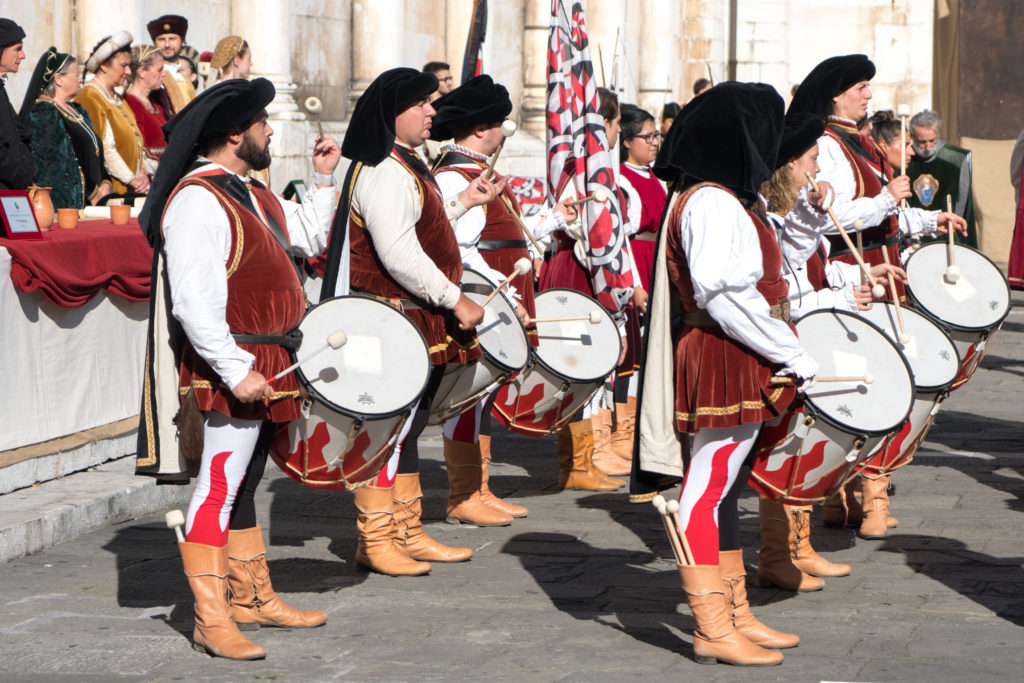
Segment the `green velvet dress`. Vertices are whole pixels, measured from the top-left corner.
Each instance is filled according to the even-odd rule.
[[[50,195],[54,208],[82,208],[107,178],[103,163],[102,143],[92,128],[92,124],[86,111],[76,103],[69,105],[79,114],[78,118],[70,116],[47,98],[40,98],[33,106],[29,115],[29,122],[32,133],[31,148],[35,172],[35,185],[52,188]]]

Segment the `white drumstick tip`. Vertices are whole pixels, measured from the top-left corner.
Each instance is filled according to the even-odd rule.
[[[319,115],[323,110],[323,106],[321,100],[313,95],[305,99],[304,104],[304,108],[310,115]]]
[[[885,292],[884,287],[880,284],[875,284],[871,290],[872,296],[877,299],[884,297]]]
[[[664,514],[664,510],[667,504],[665,499],[662,495],[658,494],[651,500],[652,504],[660,513]]]
[[[607,198],[607,194],[604,190],[599,188],[595,190],[592,194],[593,199],[597,202],[601,203],[605,202]]]
[[[955,284],[959,280],[961,275],[959,266],[954,264],[948,266],[945,273],[944,278],[947,282],[951,284]]]
[[[524,257],[516,261],[515,266],[516,272],[520,275],[526,275],[532,271],[532,263],[529,259]]]
[[[327,343],[331,348],[336,350],[338,349],[347,343],[347,337],[343,330],[338,330],[328,336]]]
[[[677,513],[679,509],[679,502],[676,500],[668,500],[666,507],[667,511],[671,514]]]
[[[853,222],[852,227],[853,231],[858,231],[862,230],[863,226],[863,221],[859,219],[858,219]]]
[[[185,524],[185,517],[181,510],[176,509],[168,511],[165,515],[165,521],[168,527],[174,530],[179,542],[184,543],[185,539],[182,528]]]
[[[874,376],[870,373],[865,373],[863,377],[863,383],[867,385],[871,385],[874,381]]]
[[[500,129],[503,137],[510,137],[514,135],[517,130],[517,126],[514,121],[506,120],[501,124]]]
[[[905,104],[897,105],[897,116],[902,117],[910,117],[910,109],[909,105]]]
[[[599,311],[592,311],[589,315],[589,323],[595,325],[601,323],[601,315]]]
[[[904,333],[900,335],[900,342],[905,345],[910,343],[911,339],[911,337],[908,333]]]

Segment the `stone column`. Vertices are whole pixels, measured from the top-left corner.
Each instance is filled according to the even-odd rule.
[[[523,36],[522,46],[523,52],[523,92],[520,106],[522,127],[528,132],[542,140],[546,138],[546,107],[547,47],[550,18],[550,0],[525,0]]]
[[[97,42],[102,38],[122,30],[131,31],[135,44],[150,44],[151,40],[145,26],[147,19],[140,15],[138,3],[125,3],[118,9],[116,19],[111,16],[111,3],[98,0],[78,0],[74,9],[74,21],[72,25],[73,41],[72,51],[81,61],[81,66],[84,73],[85,63]],[[28,63],[30,73],[35,64],[31,59]],[[57,45],[59,51],[70,47]]]
[[[349,91],[350,113],[355,103],[372,81],[383,71],[403,65],[403,37],[405,29],[405,2],[401,0],[352,0],[352,34],[351,39],[352,61],[352,77]]]
[[[253,77],[265,77],[272,81],[276,89],[276,98],[267,109],[272,120],[305,120],[305,115],[299,108],[294,97],[296,86],[292,79],[291,50],[291,20],[288,0],[232,0],[231,32],[246,39],[253,51]]]

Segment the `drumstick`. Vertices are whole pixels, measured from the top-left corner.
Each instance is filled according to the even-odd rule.
[[[960,270],[955,261],[954,226],[951,224],[947,226],[948,243],[947,252],[947,267],[944,279],[950,284],[955,284],[960,278]],[[953,213],[952,201],[950,193],[946,195],[947,203],[947,213]]]
[[[827,213],[840,233],[847,246],[853,254],[858,264],[866,277],[872,288],[872,295],[876,298],[881,298],[884,294],[884,288],[876,282],[875,278],[871,275],[869,267],[865,263],[862,255],[856,248],[845,229],[841,224],[832,209],[828,208]],[[808,172],[804,172],[815,192],[819,192],[818,186],[812,175]]]
[[[307,113],[315,118],[318,129],[320,139],[324,138],[324,133],[320,117],[323,110],[323,106],[321,100],[314,96],[309,96],[304,102],[304,107]]]
[[[517,129],[516,124],[510,120],[506,120],[501,124],[500,129],[503,137],[497,149],[491,158],[491,160],[483,174],[484,180],[489,180],[498,159],[502,150],[506,139],[514,135]]]
[[[310,360],[329,348],[337,350],[348,342],[345,333],[341,330],[337,330],[328,336],[325,344],[290,366],[268,380],[268,382],[273,382],[288,374],[296,369],[302,364]]]
[[[890,271],[887,274],[890,291],[895,307],[898,325],[900,330],[900,342],[906,344],[910,342],[910,337],[906,331],[902,314],[901,306],[896,288],[894,276]],[[886,265],[891,265],[887,248],[883,245],[882,250],[884,260]]]
[[[858,376],[820,376],[814,378],[815,382],[858,382],[869,385],[874,382],[873,374],[868,373]],[[768,383],[772,385],[791,384],[795,380],[790,376],[773,376]]]
[[[176,509],[167,512],[165,515],[165,519],[167,526],[175,531],[178,542],[183,544],[185,541],[185,537],[182,531],[182,528],[185,524],[185,517],[181,510]]]
[[[599,188],[590,195],[585,197],[569,201],[565,203],[565,206],[578,206],[590,201],[595,201],[599,203],[604,203],[607,198],[605,191]]]
[[[531,241],[536,250],[539,257],[543,257],[545,250],[538,242],[529,229],[526,227],[518,213],[510,203],[507,203],[508,208],[515,219],[524,235]]]
[[[904,104],[897,107],[898,115],[901,121],[900,138],[901,172],[900,176],[906,176],[906,135],[907,119],[910,115],[909,110],[909,105]],[[906,198],[901,201],[901,207],[906,209],[907,203]]]
[[[689,546],[685,533],[683,531],[681,522],[678,514],[679,504],[677,500],[670,500],[667,504],[667,510],[671,515],[676,529],[677,529],[684,553],[690,565],[695,564],[693,557],[692,551]]]
[[[535,323],[541,323],[567,321],[577,321],[581,320],[588,321],[592,324],[599,324],[602,319],[601,312],[594,310],[589,315],[583,316],[553,317],[549,318],[539,318],[531,320]]]
[[[673,522],[667,510],[667,503],[663,496],[659,494],[652,499],[652,504],[657,510],[662,521],[677,563],[687,565],[691,564],[688,559],[683,550],[677,531],[672,529]]]
[[[532,270],[532,264],[528,258],[522,258],[516,261],[513,273],[511,274],[489,294],[485,298],[479,305],[484,308],[500,291],[508,286],[513,279],[521,275],[525,275]]]
[[[857,229],[856,235],[857,243],[857,248],[863,257],[863,244],[862,231],[859,229]],[[861,285],[866,284],[866,280],[864,276],[864,272],[861,270],[860,277],[861,281]],[[854,222],[854,228],[859,228],[858,223],[860,223],[859,220]]]

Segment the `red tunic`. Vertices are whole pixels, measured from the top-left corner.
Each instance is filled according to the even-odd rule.
[[[684,324],[676,340],[675,364],[676,384],[676,425],[680,432],[693,433],[703,428],[728,428],[747,423],[759,423],[785,413],[797,392],[792,385],[770,386],[770,378],[781,367],[758,355],[739,342],[726,335],[718,325],[695,327]],[[681,220],[684,207],[694,192],[701,187],[713,186],[729,192],[721,186],[705,183],[693,187],[676,202],[667,224],[667,271],[685,311],[697,311],[688,264],[681,245]],[[788,287],[782,275],[782,257],[775,234],[756,214],[746,211],[758,234],[761,249],[763,274],[755,287],[772,307],[787,299]]]
[[[1021,189],[1018,199],[1014,229],[1010,251],[1008,266],[1008,276],[1009,286],[1013,289],[1019,290],[1024,289],[1024,182],[1022,182]]]
[[[525,236],[516,218],[522,212],[510,186],[506,185],[498,200],[483,206],[486,222],[478,246],[479,253],[488,265],[506,276],[514,271],[516,262],[523,258],[532,261]],[[448,151],[441,156],[434,167],[434,172],[447,171],[457,172],[469,182],[480,176],[486,166],[474,159]],[[513,278],[512,285],[520,296],[522,305],[531,317],[536,315],[532,272]],[[538,346],[536,327],[532,324],[527,327],[531,346]],[[516,242],[517,246],[504,246],[497,248],[487,248],[486,242]],[[477,164],[477,168],[458,167],[451,164],[465,164],[471,162]],[[501,176],[495,173],[493,179],[499,181]]]
[[[366,230],[363,218],[353,208],[350,213],[349,228],[350,250],[350,283],[353,291],[361,291],[390,300],[404,299],[413,301],[419,308],[407,308],[403,311],[418,327],[426,339],[432,363],[441,364],[450,362],[463,364],[481,357],[482,352],[474,330],[459,330],[457,319],[451,311],[433,306],[426,302],[417,300],[388,274],[377,254],[370,233]],[[432,177],[426,178],[395,150],[391,150],[391,158],[403,166],[416,182],[421,202],[421,215],[414,228],[420,245],[426,254],[452,283],[460,283],[463,270],[458,244],[443,205],[439,190]],[[423,171],[429,176],[424,165]]]
[[[893,178],[892,169],[885,156],[872,139],[834,121],[830,121],[825,133],[838,142],[852,168],[856,189],[854,199],[865,197],[875,197],[881,193],[883,186],[877,174],[878,169],[888,181]],[[869,266],[885,263],[881,244],[885,244],[890,263],[897,265],[901,264],[898,240],[899,229],[897,216],[893,215],[884,219],[881,224],[861,230],[861,238],[865,244],[864,259]],[[858,263],[852,253],[832,255],[847,248],[845,242],[840,235],[828,235],[831,246],[830,259],[852,264]],[[870,156],[870,160],[857,152],[844,140],[837,130],[855,136]],[[905,289],[902,283],[896,281],[896,288],[901,301],[905,301]],[[850,232],[851,239],[856,243],[856,233]],[[884,299],[889,297],[887,287]],[[869,243],[875,243],[879,246],[871,247]]]
[[[142,102],[133,95],[129,94],[124,98],[135,115],[136,122],[142,134],[145,154],[148,158],[159,161],[166,146],[166,142],[161,127],[167,122],[162,110],[158,106],[155,113],[151,113]]]
[[[651,172],[647,178],[623,163],[620,167],[620,172],[638,193],[641,205],[641,217],[638,233],[630,238],[632,252],[640,275],[642,286],[646,291],[650,292],[650,282],[653,269],[656,238],[661,222],[667,198],[667,192],[658,179]]]
[[[231,245],[227,265],[228,296],[225,319],[232,334],[282,335],[298,327],[305,311],[305,298],[293,264],[278,242],[260,219],[216,185],[200,176],[191,176],[180,181],[171,197],[186,186],[198,186],[210,192],[219,202],[228,218],[231,232]],[[179,387],[182,398],[191,389],[195,394],[201,411],[211,410],[239,419],[287,422],[301,417],[301,401],[295,374],[289,374],[274,382],[275,393],[269,401],[243,403],[236,398],[213,370],[186,339],[182,354]],[[281,346],[264,344],[238,344],[241,348],[255,356],[253,370],[269,378],[288,367],[291,361],[287,351]],[[252,192],[263,211],[277,222],[287,238],[286,217],[274,195],[268,190],[253,185]]]

